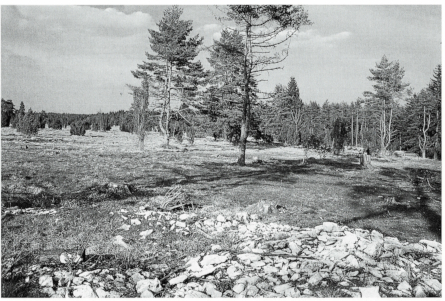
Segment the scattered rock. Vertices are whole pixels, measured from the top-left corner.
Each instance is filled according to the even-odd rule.
[[[90,285],[81,285],[73,287],[73,295],[74,297],[87,298],[98,298],[98,297]]]
[[[147,289],[154,293],[156,293],[162,290],[162,287],[159,280],[156,278],[154,279],[147,279],[138,281],[136,285],[136,289],[138,293],[141,293]]]
[[[54,285],[52,277],[49,275],[41,275],[39,279],[39,285],[42,287],[53,287]]]

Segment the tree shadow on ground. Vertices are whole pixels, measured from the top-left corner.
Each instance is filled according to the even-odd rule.
[[[359,221],[390,217],[390,212],[394,212],[403,216],[413,216],[420,213],[422,217],[428,224],[428,230],[437,237],[441,238],[441,210],[433,210],[429,205],[432,199],[429,195],[433,194],[440,200],[441,189],[432,187],[426,179],[440,176],[440,172],[434,170],[417,168],[406,168],[402,169],[390,168],[382,168],[374,181],[370,183],[358,185],[353,185],[349,196],[352,198],[368,198],[381,201],[365,206],[351,202],[351,206],[363,206],[364,213],[369,209],[367,214],[345,219],[338,222],[347,225]],[[399,184],[408,182],[412,185],[399,187]],[[390,177],[394,181],[386,181],[386,177]],[[434,188],[427,192],[428,186]],[[440,182],[438,186],[436,181],[436,186],[440,187]],[[385,177],[379,178],[378,175]]]

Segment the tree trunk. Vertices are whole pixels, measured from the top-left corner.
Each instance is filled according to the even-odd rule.
[[[365,168],[366,168],[370,165],[371,161],[371,157],[372,156],[368,155],[365,151],[360,158],[360,165],[364,167]]]
[[[421,150],[421,155],[424,160],[426,157],[426,150],[424,149]]]
[[[139,147],[140,151],[143,151],[144,149],[144,143],[145,135],[139,135]]]
[[[251,55],[250,51],[251,49],[249,44],[250,40],[250,27],[247,23],[246,28],[246,34],[245,51],[243,71],[244,79],[244,91],[243,108],[241,126],[241,130],[239,150],[238,164],[244,167],[245,163],[245,156],[247,140],[249,123],[250,111],[250,96],[249,92],[250,76],[250,68],[249,55]]]

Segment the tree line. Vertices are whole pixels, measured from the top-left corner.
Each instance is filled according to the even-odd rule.
[[[14,109],[11,101],[2,101],[2,125],[10,123],[21,131],[20,120],[24,123],[46,124],[54,129],[71,125],[72,134],[84,134],[86,130],[107,130],[114,125],[120,126],[120,130],[137,134],[139,145],[143,149],[146,131],[156,130],[162,134],[167,148],[172,137],[182,142],[184,134],[193,142],[194,137],[211,136],[224,139],[239,145],[238,163],[244,166],[247,136],[269,143],[275,142],[340,152],[344,145],[359,146],[384,155],[391,151],[400,150],[415,152],[425,157],[441,158],[441,64],[433,70],[430,84],[416,94],[403,79],[405,71],[398,61],[390,61],[385,55],[370,72],[369,80],[373,83],[373,91],[366,91],[353,102],[331,103],[327,100],[321,105],[314,101],[301,100],[297,79],[293,77],[286,83],[278,84],[272,92],[259,91],[258,85],[261,73],[277,69],[288,55],[290,38],[303,27],[312,24],[302,6],[282,5],[230,5],[219,9],[224,14],[219,19],[225,26],[219,39],[213,41],[213,45],[205,49],[202,36],[191,36],[193,21],[181,19],[182,9],[173,6],[166,9],[155,30],[149,29],[150,52],[146,51],[146,59],[132,71],[133,76],[141,81],[140,86],[128,85],[134,100],[129,110],[88,115],[25,112],[21,103],[19,111]],[[204,49],[209,52],[208,61],[212,70],[204,70],[201,62],[196,60],[198,53]]]

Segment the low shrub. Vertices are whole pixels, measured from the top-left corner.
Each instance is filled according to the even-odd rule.
[[[85,126],[83,121],[78,121],[70,124],[70,133],[71,135],[75,135],[84,136],[86,132]]]

